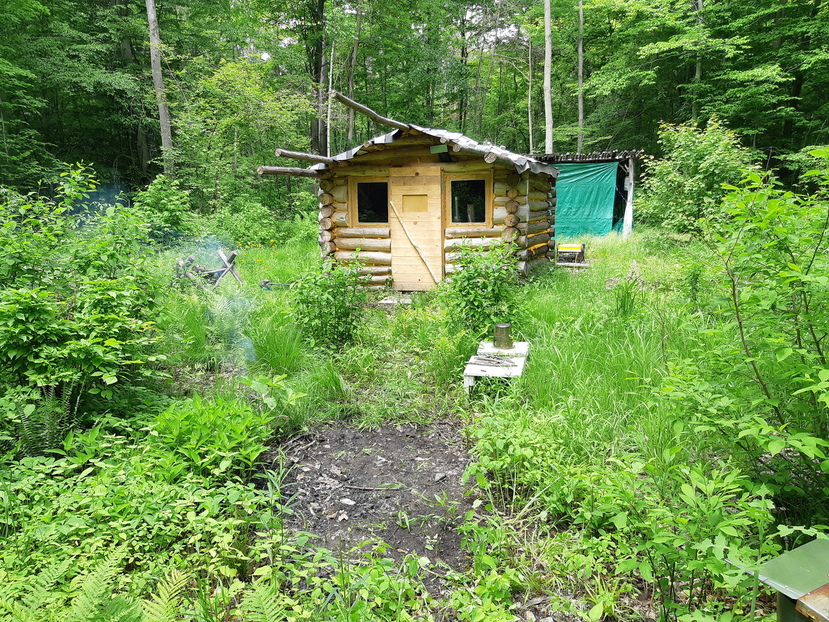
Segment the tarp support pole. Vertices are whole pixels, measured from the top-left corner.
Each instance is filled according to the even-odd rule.
[[[632,233],[633,219],[633,206],[634,184],[634,172],[635,160],[632,156],[629,160],[628,171],[627,196],[625,209],[623,218],[622,237],[627,237]]]

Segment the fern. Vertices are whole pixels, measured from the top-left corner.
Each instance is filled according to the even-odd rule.
[[[23,596],[23,603],[26,608],[33,611],[39,609],[47,607],[60,599],[62,595],[56,588],[59,581],[63,579],[71,564],[71,559],[67,559],[43,569],[32,582],[29,593]]]
[[[7,619],[3,614],[9,615],[11,620],[19,621],[34,620],[42,620],[42,614],[38,613],[49,608],[57,602],[62,600],[63,595],[56,587],[58,583],[65,575],[70,565],[68,559],[45,568],[37,575],[24,581],[6,581],[0,582],[0,620]]]
[[[75,383],[68,383],[64,386],[51,386],[41,388],[34,402],[23,404],[19,416],[19,433],[21,448],[24,454],[29,456],[42,455],[60,447],[67,433],[75,426],[78,403],[77,398],[73,404],[71,397],[75,388]]]
[[[143,601],[144,622],[174,622],[181,617],[182,595],[191,577],[187,574],[173,570],[167,576],[164,581],[159,584],[157,592],[152,598]]]
[[[113,579],[118,569],[118,565],[125,555],[124,546],[111,553],[89,573],[73,580],[73,586],[80,586],[80,592],[73,598],[66,615],[61,617],[62,622],[141,622],[141,612],[137,603],[125,597],[119,596],[112,598],[111,593]]]
[[[242,603],[243,609],[242,615],[244,619],[250,622],[282,622],[285,618],[285,608],[282,601],[283,597],[276,587],[264,582],[259,582],[254,585],[253,590],[247,594]]]
[[[64,578],[73,560],[66,559],[43,570],[36,576],[25,581],[0,583],[0,620],[23,622],[144,622],[140,604],[127,596],[111,596],[112,583],[120,562],[124,555],[123,548],[112,553],[89,573],[74,578],[70,583],[70,592],[78,592],[67,604],[67,592],[60,583]]]

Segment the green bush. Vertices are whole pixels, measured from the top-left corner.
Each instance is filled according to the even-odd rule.
[[[765,483],[776,495],[778,512],[785,513],[787,522],[824,522],[829,515],[823,500],[829,492],[829,368],[825,344],[826,328],[829,324],[829,307],[826,220],[829,202],[819,196],[802,196],[779,189],[751,172],[741,187],[731,187],[723,206],[730,220],[709,225],[705,240],[717,265],[711,280],[718,300],[717,316],[728,319],[700,329],[694,358],[674,362],[672,379],[665,390],[700,434],[710,434],[722,450],[733,454],[754,478]],[[829,188],[829,167],[812,175],[821,188]],[[827,159],[829,151],[813,152]]]
[[[136,212],[149,227],[148,233],[151,238],[164,242],[172,242],[178,239],[183,235],[195,233],[196,228],[194,216],[191,211],[189,192],[181,188],[180,181],[171,179],[160,173],[149,185],[146,189],[137,193],[133,199]]]
[[[267,442],[273,434],[273,424],[277,414],[274,410],[258,411],[249,404],[237,399],[228,399],[218,396],[212,399],[202,399],[197,393],[193,398],[175,403],[156,416],[151,428],[151,437],[168,452],[181,454],[189,461],[190,470],[201,475],[243,473],[255,467],[261,454],[267,450]]]
[[[309,273],[292,284],[291,288],[292,298],[296,307],[295,318],[302,330],[304,338],[313,345],[319,347],[340,347],[353,341],[357,335],[364,312],[364,305],[367,299],[367,292],[362,286],[366,279],[359,271],[359,266],[355,264],[348,265],[334,264],[324,266],[321,271]]]
[[[216,212],[214,219],[218,231],[236,246],[271,245],[284,239],[278,220],[273,212],[254,199],[244,196],[234,198]]]
[[[741,178],[746,170],[752,168],[752,153],[741,145],[737,135],[715,118],[711,118],[703,129],[695,122],[677,125],[662,124],[659,141],[665,153],[665,159],[649,161],[645,169],[643,189],[636,205],[638,221],[645,224],[656,224],[680,233],[699,233],[698,220],[704,218],[722,220],[728,216],[720,207],[726,192],[722,186]]]
[[[441,283],[442,301],[450,321],[455,328],[468,331],[476,336],[491,332],[496,323],[515,321],[518,310],[517,304],[519,288],[519,280],[517,268],[511,245],[499,244],[484,251],[465,247],[461,249],[455,263],[457,270],[452,276]]]
[[[64,393],[74,391],[73,400],[80,394],[111,398],[124,380],[136,381],[155,372],[147,363],[157,358],[154,347],[157,338],[152,322],[158,285],[147,268],[146,229],[135,215],[121,205],[89,205],[85,201],[97,184],[81,165],[62,174],[55,199],[34,195],[25,196],[8,191],[0,193],[0,346],[0,360],[4,361],[0,381],[8,386],[37,387],[45,399],[52,395],[59,401],[68,398]]]

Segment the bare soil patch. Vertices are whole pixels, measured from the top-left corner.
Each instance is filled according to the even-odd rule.
[[[282,446],[291,468],[284,488],[291,497],[293,513],[287,520],[288,528],[317,535],[317,545],[355,557],[379,547],[383,555],[397,559],[413,553],[440,567],[463,571],[468,565],[457,527],[471,501],[465,495],[462,475],[470,459],[457,425],[450,422],[438,422],[426,427],[409,424],[385,425],[377,429],[361,430],[342,425],[318,430],[293,438]],[[444,591],[440,581],[436,579],[426,586],[434,596],[442,596]]]

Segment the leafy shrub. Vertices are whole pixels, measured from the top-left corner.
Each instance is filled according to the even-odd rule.
[[[820,493],[829,493],[829,370],[824,342],[829,313],[826,219],[829,203],[818,196],[800,196],[769,185],[757,173],[750,173],[743,186],[732,188],[723,205],[731,219],[710,225],[705,240],[720,266],[711,278],[720,302],[718,312],[730,320],[700,331],[695,359],[675,362],[671,381],[665,389],[698,433],[711,435],[722,448],[737,457],[745,469],[777,494],[778,511],[789,513],[786,522],[824,521],[828,515]],[[813,175],[821,187],[829,189],[829,168]],[[814,152],[829,158],[829,152]]]
[[[715,118],[711,118],[703,129],[695,122],[677,125],[662,124],[659,141],[665,153],[665,158],[650,162],[646,170],[642,192],[637,202],[637,217],[642,223],[659,224],[674,231],[685,233],[699,233],[698,220],[703,217],[721,220],[728,215],[719,207],[726,192],[721,186],[741,178],[744,171],[752,168],[752,154],[740,145],[738,136]]]
[[[468,248],[461,248],[455,264],[458,269],[451,278],[441,282],[442,300],[451,323],[458,329],[465,329],[477,336],[491,331],[496,323],[515,321],[517,311],[517,296],[519,289],[519,282],[516,262],[510,245],[501,244],[484,251]]]
[[[262,245],[272,245],[275,241],[284,239],[278,220],[273,212],[256,200],[246,196],[239,196],[232,199],[215,214],[215,222],[219,232],[237,246]]]
[[[168,451],[181,454],[190,462],[192,471],[203,475],[246,472],[257,464],[259,456],[267,449],[267,442],[273,433],[273,423],[277,413],[273,410],[258,411],[249,404],[237,399],[227,399],[220,396],[204,401],[197,393],[193,398],[175,403],[158,415],[151,427],[151,436]]]
[[[523,510],[537,503],[537,523],[548,522],[579,529],[592,538],[605,539],[613,547],[610,556],[620,577],[632,573],[631,582],[641,579],[654,586],[656,599],[663,619],[672,619],[702,607],[718,607],[708,598],[722,588],[740,600],[749,600],[753,578],[727,561],[731,559],[751,567],[761,554],[765,559],[779,551],[772,538],[772,501],[767,488],[755,485],[733,467],[689,464],[685,459],[692,444],[697,442],[696,435],[686,434],[687,443],[667,448],[662,455],[649,461],[633,453],[590,463],[573,456],[568,440],[552,432],[543,418],[527,422],[499,416],[484,419],[474,432],[479,462],[472,464],[466,473],[497,500]]]
[[[155,358],[153,345],[157,339],[151,321],[157,285],[146,266],[145,229],[133,213],[121,206],[89,206],[83,203],[96,184],[83,167],[76,167],[62,174],[55,199],[33,195],[23,196],[6,190],[0,198],[0,311],[0,357],[5,361],[0,381],[10,384],[44,388],[60,400],[66,386],[84,393],[110,398],[119,379],[136,379],[155,372],[145,364]]]
[[[146,189],[137,193],[133,199],[136,212],[149,226],[148,234],[151,238],[164,242],[173,242],[183,234],[190,234],[195,232],[195,224],[190,205],[189,192],[181,188],[180,181],[171,179],[160,173],[149,185]]]
[[[366,279],[359,271],[359,265],[355,264],[348,265],[334,264],[324,266],[321,271],[309,273],[291,285],[292,298],[296,307],[295,319],[302,329],[304,338],[313,345],[319,347],[340,347],[355,340],[363,316],[367,293],[362,286]]]
[[[124,544],[130,570],[118,575],[117,587],[139,595],[150,589],[172,564],[180,564],[195,574],[208,573],[226,577],[248,574],[255,531],[261,511],[275,502],[264,497],[252,484],[228,480],[226,476],[197,476],[185,455],[172,453],[157,445],[141,443],[97,431],[75,436],[64,457],[29,457],[2,467],[0,474],[16,502],[10,518],[19,526],[6,540],[1,555],[4,579],[11,578],[19,589],[38,572],[69,560],[68,580],[93,568],[106,553]],[[51,595],[59,600],[66,596],[65,583]]]

